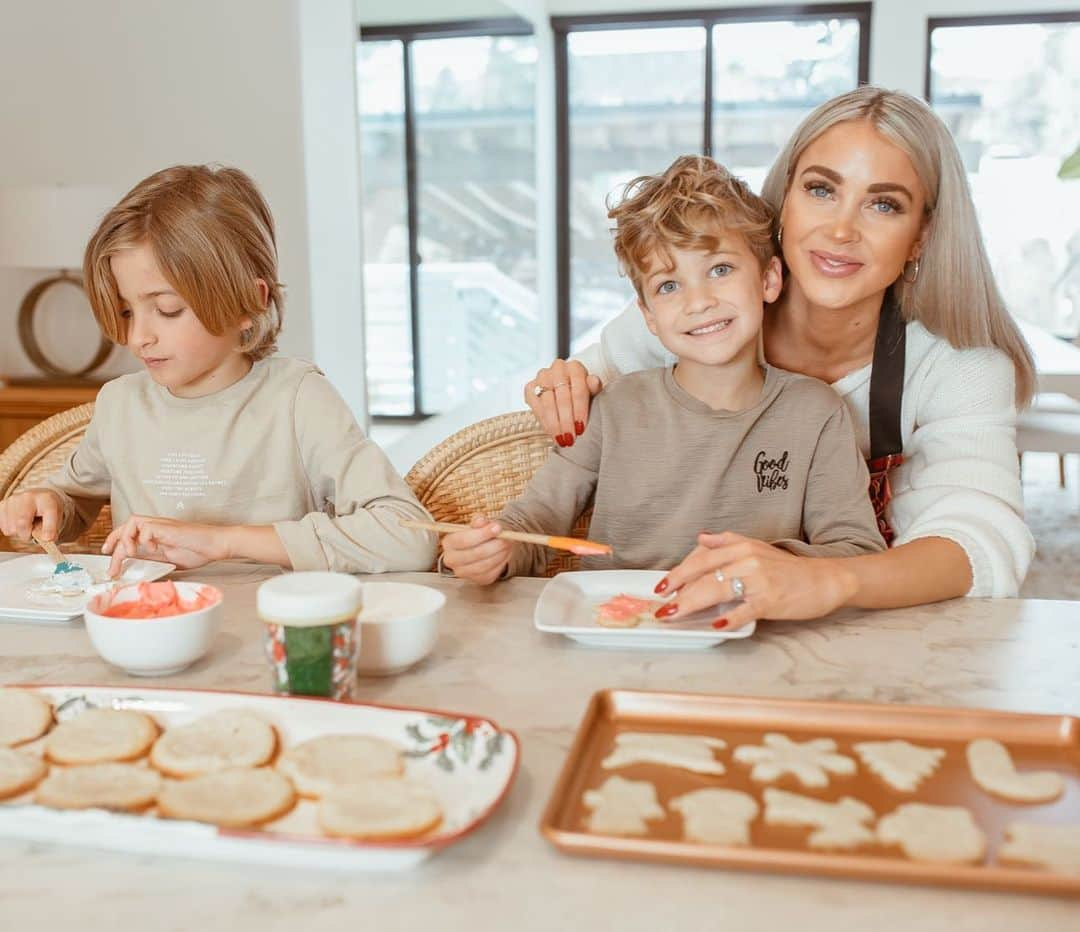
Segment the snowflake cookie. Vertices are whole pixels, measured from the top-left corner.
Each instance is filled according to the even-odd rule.
[[[740,763],[753,765],[750,778],[759,782],[774,782],[786,773],[792,773],[804,787],[823,788],[829,784],[829,773],[840,775],[853,775],[856,770],[856,763],[852,758],[836,753],[836,742],[828,738],[820,738],[801,743],[793,741],[785,735],[767,732],[763,739],[763,745],[745,745],[737,747],[734,752],[734,759]]]

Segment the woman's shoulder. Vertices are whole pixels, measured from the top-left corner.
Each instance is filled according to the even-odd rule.
[[[918,321],[912,321],[907,326],[906,346],[908,366],[948,366],[954,364],[972,365],[1011,366],[1011,360],[1005,352],[993,346],[970,347],[964,348],[953,345],[947,338],[933,333]]]
[[[973,406],[981,408],[987,405],[995,407],[1012,405],[1015,397],[1015,367],[1009,356],[997,347],[956,347],[945,338],[931,332],[918,322],[908,324],[905,393],[913,393],[925,414],[930,409],[948,412],[960,412]]]

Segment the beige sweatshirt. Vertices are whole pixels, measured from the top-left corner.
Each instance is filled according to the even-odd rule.
[[[177,398],[144,373],[123,376],[104,385],[98,396],[94,416],[80,445],[48,484],[64,498],[63,540],[75,537],[91,524],[106,499],[111,501],[114,525],[135,514],[214,524],[274,525],[295,569],[374,573],[430,569],[437,545],[430,533],[400,528],[398,516],[426,520],[430,518],[378,446],[367,438],[340,395],[313,364],[278,356],[258,361],[244,378],[218,393],[195,399]]]
[[[563,536],[593,498],[589,539],[613,545],[613,556],[584,558],[583,568],[670,569],[694,548],[699,531],[729,531],[772,542],[794,553],[816,556],[848,556],[884,550],[868,495],[868,470],[856,445],[850,416],[842,399],[823,382],[768,366],[759,402],[742,412],[715,411],[680,388],[670,368],[650,369],[620,377],[595,398],[585,433],[570,448],[555,448],[518,499],[506,507],[498,519],[508,528]],[[544,570],[550,553],[540,546],[515,544],[508,574],[537,575]]]

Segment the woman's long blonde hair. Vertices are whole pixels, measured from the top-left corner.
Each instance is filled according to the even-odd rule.
[[[808,146],[832,126],[847,121],[868,120],[883,136],[907,154],[927,193],[927,226],[916,281],[910,284],[902,277],[891,286],[905,320],[915,320],[957,348],[996,347],[1012,358],[1016,373],[1017,406],[1025,406],[1035,392],[1036,378],[1032,354],[999,293],[985,250],[963,164],[950,131],[924,101],[908,94],[867,85],[827,101],[805,118],[776,159],[763,185],[762,194],[779,215],[799,159]]]

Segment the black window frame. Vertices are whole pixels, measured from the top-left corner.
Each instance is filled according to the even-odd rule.
[[[553,16],[550,21],[554,36],[556,119],[556,283],[557,354],[561,359],[570,356],[571,328],[570,277],[570,189],[568,37],[571,32],[658,27],[673,28],[692,26],[705,28],[703,144],[702,152],[709,156],[712,150],[713,70],[711,30],[714,25],[737,23],[812,20],[833,18],[854,19],[860,26],[856,85],[868,84],[872,10],[872,2],[857,2],[678,10],[641,13]]]
[[[418,179],[416,149],[416,132],[411,54],[414,41],[447,38],[529,36],[535,34],[531,24],[523,18],[501,18],[460,20],[437,23],[358,26],[357,42],[400,41],[402,46],[404,110],[406,211],[408,232],[410,333],[412,360],[413,408],[412,414],[389,414],[373,415],[370,420],[375,424],[398,424],[419,423],[434,415],[423,408],[420,338],[418,220]]]

